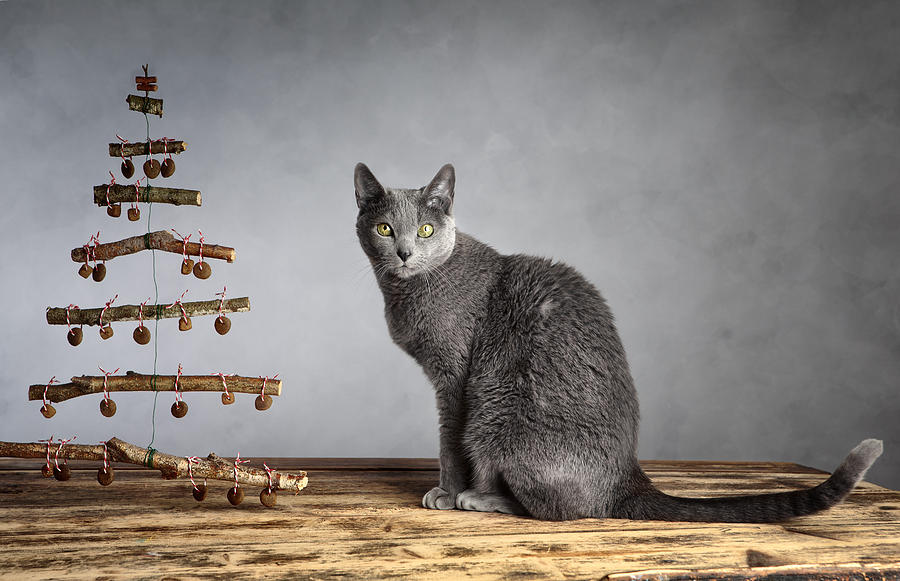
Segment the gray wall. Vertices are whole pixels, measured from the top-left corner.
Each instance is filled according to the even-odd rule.
[[[65,330],[42,322],[47,305],[97,306],[117,292],[121,304],[154,296],[149,253],[116,259],[102,285],[78,278],[68,253],[100,228],[105,242],[136,234],[147,227],[109,218],[89,202],[91,189],[118,166],[105,152],[116,132],[135,141],[145,134],[144,120],[122,102],[144,61],[159,78],[166,116],[152,121],[152,134],[188,140],[169,185],[201,189],[203,208],[154,207],[152,228],[202,229],[209,241],[238,247],[236,264],[213,263],[214,277],[205,282],[178,274],[178,256],[157,254],[160,300],[211,298],[226,282],[230,296],[250,295],[253,312],[234,316],[231,334],[219,338],[209,318],[195,320],[193,332],[179,333],[173,320],[160,323],[159,372],[227,372],[284,377],[284,397],[262,415],[246,395],[226,409],[215,396],[187,395],[192,410],[183,421],[170,417],[171,394],[159,396],[155,447],[176,453],[320,456],[435,456],[438,442],[433,396],[422,372],[387,338],[379,292],[355,238],[352,168],[364,160],[387,185],[420,187],[448,160],[458,168],[458,226],[505,252],[527,252],[562,259],[579,268],[609,299],[630,357],[643,408],[641,457],[793,461],[830,470],[860,438],[883,437],[886,453],[870,474],[871,480],[900,489],[898,407],[900,377],[900,199],[896,194],[900,164],[900,58],[895,39],[900,6],[892,2],[490,2],[10,2],[0,3],[0,245],[0,326],[0,439],[23,440],[74,434],[88,443],[115,435],[146,446],[151,434],[152,394],[119,395],[117,416],[101,418],[96,396],[63,403],[49,422],[24,397],[26,385],[110,368],[152,370],[153,350],[131,342],[131,324],[118,324],[114,339],[102,343],[92,328],[77,350],[65,343]]]

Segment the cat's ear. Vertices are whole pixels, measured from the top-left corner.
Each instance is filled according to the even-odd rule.
[[[354,178],[356,202],[358,207],[361,208],[385,196],[385,190],[366,165],[362,163],[358,163],[355,168]]]
[[[455,180],[455,172],[454,167],[450,164],[445,164],[438,172],[425,189],[426,199],[429,206],[440,207],[446,214],[451,215],[454,196]]]

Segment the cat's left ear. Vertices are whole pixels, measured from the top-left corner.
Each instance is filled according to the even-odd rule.
[[[441,208],[446,214],[450,215],[452,211],[455,183],[455,172],[454,167],[450,164],[445,164],[438,172],[425,189],[427,204],[430,206]]]

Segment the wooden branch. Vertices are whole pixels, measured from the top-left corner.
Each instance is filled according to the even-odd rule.
[[[124,157],[148,155],[148,142],[144,141],[143,142],[115,143],[109,143],[109,153],[110,157]],[[170,154],[178,154],[184,151],[187,146],[186,142],[179,140],[169,140],[165,143],[160,140],[152,140],[150,143],[150,154],[160,154],[167,152]]]
[[[103,393],[104,376],[77,376],[71,378],[71,383],[61,384],[53,384],[48,387],[42,384],[29,386],[28,395],[29,401],[42,400],[45,386],[47,390],[47,399],[55,403],[86,395]],[[141,392],[154,391],[173,392],[176,375],[148,375],[129,372],[125,375],[110,375],[107,384],[107,392]],[[221,376],[216,375],[182,375],[178,381],[178,390],[182,392],[224,392]],[[264,380],[257,377],[235,376],[225,376],[229,393],[260,394]],[[265,395],[281,396],[282,381],[277,379],[268,379],[265,383]]]
[[[130,110],[156,115],[162,118],[163,112],[163,100],[154,98],[138,96],[139,95],[129,95],[125,98]]]
[[[139,447],[114,437],[107,441],[109,461],[145,466],[160,471],[165,479],[187,478],[189,474],[187,458],[167,454],[154,450]],[[193,464],[191,470],[195,480],[204,478],[234,482],[234,463],[210,453],[207,458]],[[33,458],[46,458],[47,450],[47,443],[32,443],[0,442],[0,457]],[[59,458],[69,460],[103,460],[103,445],[84,445],[66,444],[60,452]],[[307,472],[303,471],[295,473],[272,472],[272,485],[275,490],[288,490],[299,492],[308,484]],[[237,480],[240,484],[267,489],[269,481],[265,470],[239,465],[237,469]],[[55,456],[57,444],[51,444],[51,456]]]
[[[140,319],[140,305],[123,305],[108,308],[103,315],[103,322],[126,321],[136,321]],[[71,325],[99,325],[103,308],[79,309],[72,308],[69,312],[69,321]],[[159,305],[145,305],[144,310],[144,320],[150,320],[156,318],[182,318],[182,307],[177,304],[170,306],[161,304]],[[181,303],[188,316],[201,316],[219,313],[220,299],[205,301],[187,302]],[[250,310],[249,296],[224,300],[222,313],[245,312]],[[49,307],[46,316],[48,324],[57,325],[66,325],[66,308],[58,307]]]
[[[92,249],[93,259],[103,261],[110,260],[116,257],[133,254],[143,250],[152,249],[169,252],[181,255],[185,249],[182,241],[177,239],[168,231],[158,231],[147,234],[128,238],[115,242],[100,244]],[[224,246],[203,244],[203,257],[225,260],[230,263],[234,261],[236,256],[235,249]],[[71,260],[77,263],[85,262],[87,254],[83,246],[71,250]],[[200,243],[187,242],[186,253],[193,256],[200,256]]]
[[[166,203],[176,205],[185,205],[202,206],[202,199],[200,191],[174,188],[165,188],[150,186],[139,187],[138,203]],[[110,187],[106,184],[94,186],[93,191],[95,204],[99,206],[107,206],[107,188],[109,188],[109,203],[123,203],[135,202],[135,185],[129,185],[115,184]]]

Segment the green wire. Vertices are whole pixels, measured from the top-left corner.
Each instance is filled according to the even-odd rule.
[[[154,396],[151,420],[151,436],[150,441],[147,447],[150,451],[155,439],[155,417],[159,392],[156,388],[156,381],[158,358],[158,336],[159,310],[157,305],[157,315],[155,318],[155,326],[153,336],[154,353],[153,374],[151,382],[151,387],[154,392]],[[154,304],[159,305],[159,296],[156,270],[155,249],[151,249],[153,278],[155,293]],[[148,199],[147,224],[147,237],[151,231],[152,204],[149,200],[149,183],[150,179],[148,176],[147,181],[146,190]],[[149,160],[151,155],[150,146],[150,126],[148,114],[144,111],[146,125],[148,148],[147,159]],[[152,451],[147,463],[152,459]]]

